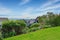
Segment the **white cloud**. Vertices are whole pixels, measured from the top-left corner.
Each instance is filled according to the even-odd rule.
[[[49,1],[40,6],[40,7],[35,9],[31,7],[28,7],[26,10],[25,8],[23,12],[19,12],[21,13],[19,17],[18,15],[16,16],[11,15],[13,16],[6,16],[9,18],[18,18],[27,19],[28,17],[28,19],[32,18],[36,18],[38,16],[42,16],[40,15],[47,14],[45,13],[49,11],[54,12],[54,9],[60,8],[60,4],[52,5],[55,3],[59,1],[60,1],[60,0],[49,0]],[[10,9],[4,7],[0,7],[0,13],[4,13],[9,14],[7,13],[12,13]],[[29,0],[21,0],[23,1],[19,4],[22,5],[26,4],[31,1]],[[34,14],[31,12],[37,12],[39,13],[34,13]],[[42,11],[40,12],[37,11]]]
[[[40,16],[44,14],[45,14],[50,11],[50,12],[54,12],[54,9],[60,8],[60,4],[52,5],[54,4],[59,1],[60,1],[60,0],[49,0],[49,1],[45,3],[41,6],[40,7],[35,9],[30,7],[26,9],[24,10],[26,11],[23,11],[21,16],[18,17],[23,18],[29,18],[27,19],[32,18],[37,18],[35,17]],[[34,12],[39,12],[38,13],[33,13],[35,14],[31,13],[34,11]],[[40,12],[37,11],[42,11]]]
[[[23,5],[31,1],[29,0],[21,0],[23,1],[19,4],[22,5]]]
[[[0,6],[0,14],[4,14],[11,13],[11,10],[10,10],[6,8],[1,8]]]
[[[35,17],[40,16],[46,14],[48,12],[55,12],[56,10],[54,9],[60,8],[60,4],[55,4],[55,3],[60,1],[60,0],[48,0],[50,1],[44,4],[38,8],[34,9],[35,12],[38,12],[31,16],[32,17],[33,15],[33,18],[37,18]],[[53,5],[54,4],[56,5]],[[58,11],[58,10],[57,9],[57,11]]]
[[[44,11],[53,10],[59,8],[60,8],[60,4],[55,4],[55,5],[53,4],[60,1],[60,0],[50,0],[44,4],[35,10],[36,11]]]
[[[36,18],[38,16],[40,16],[44,14],[47,14],[45,13],[50,11],[53,12],[56,10],[54,9],[60,8],[60,4],[52,5],[54,4],[59,1],[60,1],[60,0],[49,0],[49,1],[45,3],[41,6],[40,7],[35,9],[31,7],[26,8],[28,9],[24,9],[24,10],[21,14],[23,15],[17,16],[9,16],[9,18],[21,18],[26,19],[29,18],[27,19]],[[31,1],[29,0],[22,0],[23,2],[19,4],[23,5]],[[34,11],[34,12],[39,12],[38,13],[33,13],[35,14],[31,13]],[[40,12],[37,11],[42,11]]]
[[[23,11],[21,16],[19,16],[19,18],[30,19],[34,19],[38,16],[44,15],[41,13],[45,13],[47,12],[37,13],[33,13],[35,14],[31,13],[36,10],[35,9],[31,7],[28,8],[24,10],[26,11]]]
[[[10,16],[7,18],[19,18],[25,19],[29,18],[27,19],[31,18],[31,14],[30,13],[32,12],[33,8],[29,7],[26,9],[22,12],[21,12],[20,16],[16,15],[18,16]]]
[[[38,11],[42,11],[53,10],[59,8],[60,8],[60,4],[58,4],[56,5],[50,6],[40,10]]]
[[[38,14],[34,14],[32,13],[34,9],[35,8],[29,7],[23,11],[20,16],[15,15],[17,16],[8,16],[8,18],[16,18],[27,19],[35,19],[36,17],[42,15],[40,13]]]
[[[26,11],[22,12],[22,16],[21,14],[22,18],[27,18],[31,17],[31,14],[30,14],[33,10],[34,9],[30,7],[26,9],[24,10]]]
[[[2,15],[7,14],[8,14],[12,12],[11,10],[1,5],[0,6],[0,14],[4,14]]]

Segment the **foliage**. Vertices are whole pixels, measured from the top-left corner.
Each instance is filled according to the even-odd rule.
[[[39,27],[41,25],[38,23],[34,23],[29,27],[31,28],[35,27]]]
[[[26,27],[26,23],[22,20],[18,20],[14,21],[13,20],[9,20],[2,23],[2,34],[4,38],[13,36],[17,35],[22,34],[22,30]]]
[[[17,35],[24,33],[21,31],[26,27],[26,23],[22,20],[17,21],[19,20],[15,21],[16,22],[15,31]]]
[[[30,27],[29,32],[32,32],[37,30],[41,28],[38,27],[40,27],[40,23],[33,23]]]
[[[54,26],[60,26],[60,15],[58,15],[54,20],[53,22]]]
[[[12,31],[13,26],[15,25],[13,21],[6,21],[2,23],[2,36],[5,38],[12,36],[10,34]]]
[[[53,27],[58,26],[60,26],[60,14],[55,14],[52,12],[47,12],[47,14],[45,15],[40,16],[36,18],[36,21],[38,22],[34,22],[32,25],[31,23],[29,27],[26,27],[27,25],[25,21],[23,20],[9,20],[2,23],[2,33],[4,38],[13,36],[21,34],[25,33],[23,34],[35,31],[41,29]]]
[[[30,27],[29,32],[33,32],[40,29],[39,27],[32,27],[34,28],[31,28]]]
[[[24,34],[27,33],[29,33],[29,29],[30,28],[26,27],[22,30]]]
[[[44,28],[51,28],[53,26],[49,25],[44,25]]]
[[[54,27],[55,26],[60,26],[60,21],[59,23],[60,18],[60,14],[55,14],[52,12],[48,12],[46,13],[48,14],[37,17],[38,21],[38,24],[39,22],[42,27],[45,27],[41,25],[50,25]]]
[[[0,40],[4,40],[1,38],[0,36]]]

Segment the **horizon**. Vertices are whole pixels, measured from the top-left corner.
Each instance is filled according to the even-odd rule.
[[[48,12],[59,13],[60,13],[60,0],[0,0],[0,17],[14,18],[25,19],[34,19],[39,16],[44,15]]]

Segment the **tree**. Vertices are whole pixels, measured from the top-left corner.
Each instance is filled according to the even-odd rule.
[[[2,24],[2,34],[4,38],[13,36],[18,35],[23,33],[22,30],[26,27],[26,23],[22,20],[18,20],[12,21],[14,20],[7,20],[9,21],[4,21]]]
[[[5,20],[2,24],[2,34],[3,38],[11,37],[12,35],[14,36],[15,34],[13,31],[14,25],[15,27],[15,22],[10,20],[6,21]],[[11,36],[11,32],[13,32],[13,33]]]
[[[29,27],[31,28],[35,27],[39,27],[41,25],[38,23],[34,23]]]
[[[40,23],[33,23],[30,27],[30,33],[31,31],[35,31],[39,29],[40,29]]]
[[[26,26],[26,25],[25,21],[21,20],[16,20],[15,23],[16,21],[15,31],[17,35],[24,33],[22,31]]]
[[[38,21],[39,24],[40,22],[40,26],[43,28],[47,26],[45,25],[49,26],[53,26],[54,24],[54,22],[53,22],[57,16],[57,15],[52,12],[48,12],[46,13],[48,14],[37,17]]]
[[[60,26],[60,15],[58,15],[54,20],[53,22],[54,26]]]
[[[0,40],[4,40],[1,38],[0,36]]]
[[[47,12],[47,15],[48,19],[47,17],[48,21],[47,20],[48,24],[53,25],[53,23],[52,23],[56,17],[56,15],[52,12]]]

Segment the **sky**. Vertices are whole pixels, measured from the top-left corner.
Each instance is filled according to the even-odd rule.
[[[48,12],[60,13],[60,0],[0,0],[0,17],[14,18],[27,19],[35,19],[36,17],[41,16],[47,13]]]

